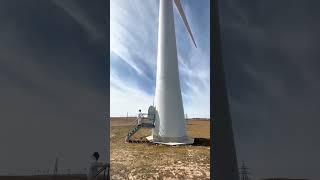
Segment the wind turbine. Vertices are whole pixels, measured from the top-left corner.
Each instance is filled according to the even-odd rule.
[[[175,31],[173,7],[173,1],[174,1],[178,11],[181,16],[184,23],[193,43],[197,47],[182,6],[180,0],[159,0],[160,1],[159,14],[158,46],[157,63],[156,85],[155,100],[155,121],[151,136],[147,137],[148,140],[156,143],[173,144],[192,144],[195,140],[188,137],[186,131],[186,121],[184,117],[184,113],[182,99],[179,77],[178,63]]]
[[[213,95],[210,96],[213,106],[211,106],[214,117],[210,123],[211,128],[212,132],[211,135],[211,139],[213,139],[213,143],[210,150],[212,155],[210,159],[213,172],[214,173],[210,173],[211,179],[226,180],[239,180],[239,174],[238,169],[236,152],[233,133],[231,116],[230,114],[228,96],[226,84],[225,80],[224,69],[222,59],[222,49],[220,29],[219,9],[218,0],[212,1],[213,5],[211,12],[213,12],[213,26],[212,45],[213,53],[212,51],[213,59],[212,63],[213,65],[212,74],[213,72],[213,78],[211,78],[211,82],[214,86]]]

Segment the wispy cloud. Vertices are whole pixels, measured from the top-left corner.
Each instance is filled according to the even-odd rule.
[[[106,146],[104,137],[105,123],[104,115],[107,103],[105,99],[106,79],[106,71],[105,67],[106,55],[105,43],[101,44],[102,39],[92,39],[96,32],[102,32],[106,27],[104,21],[105,8],[98,9],[102,6],[106,6],[106,2],[98,5],[76,3],[71,5],[80,10],[72,16],[64,10],[48,1],[9,1],[0,3],[0,23],[1,27],[0,34],[0,79],[1,83],[0,104],[2,110],[0,116],[0,141],[2,145],[0,149],[0,174],[11,172],[15,174],[31,174],[36,169],[43,170],[53,166],[55,157],[60,151],[64,156],[59,167],[62,173],[68,168],[84,170],[87,166],[90,154],[94,149],[105,155],[104,151]],[[91,7],[94,11],[88,12],[87,6]],[[94,31],[88,26],[97,27]],[[107,37],[105,32],[100,37]],[[67,10],[74,11],[73,7]]]
[[[120,116],[128,112],[132,114],[136,113],[138,108],[146,110],[153,102],[155,83],[157,53],[158,27],[159,2],[152,0],[137,1],[111,0],[111,12],[110,23],[111,29],[110,34],[111,40],[110,44],[111,48],[111,52],[120,58],[111,59],[111,61],[123,61],[130,67],[118,66],[116,62],[111,67],[111,115],[116,116]],[[209,44],[210,34],[210,23],[209,0],[204,0],[200,2],[181,1],[195,38],[198,48],[194,48],[192,43],[179,14],[177,12],[176,8],[174,8],[180,76],[185,113],[190,117],[209,117],[210,107],[209,98],[210,100],[210,69],[209,65],[210,57],[210,48]],[[131,74],[132,78],[123,77],[123,74],[127,74],[127,69],[134,69],[136,73]]]
[[[231,98],[230,102],[239,160],[245,160],[248,164],[256,179],[267,177],[281,176],[291,178],[303,178],[318,179],[319,175],[315,169],[319,160],[316,152],[320,149],[320,144],[314,141],[313,137],[320,136],[315,126],[318,122],[314,119],[320,119],[316,109],[319,104],[319,74],[317,68],[319,67],[318,38],[319,25],[315,21],[315,17],[319,17],[318,9],[314,8],[320,5],[316,1],[300,2],[293,3],[288,1],[275,2],[269,1],[258,1],[247,3],[231,0],[222,2],[221,7],[223,55],[227,77],[227,82]]]
[[[79,4],[76,0],[70,0],[66,1],[56,0],[52,0],[52,2],[63,10],[78,23],[88,32],[88,35],[94,39],[99,38],[103,36],[105,36],[106,33],[104,32],[95,25],[93,19],[87,14],[88,12],[84,9]]]

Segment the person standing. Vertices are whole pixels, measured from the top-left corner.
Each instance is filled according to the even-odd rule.
[[[143,113],[142,114],[140,109],[139,111],[138,118],[138,125],[142,123]]]

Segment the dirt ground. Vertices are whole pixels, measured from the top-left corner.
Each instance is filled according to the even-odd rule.
[[[210,146],[209,142],[210,132],[210,121],[201,119],[193,120],[188,120],[187,127],[188,135],[196,139],[195,140],[197,145],[189,145],[175,146],[159,145],[148,143],[125,143],[125,137],[130,127],[130,123],[135,119],[130,117],[127,121],[126,118],[112,118],[111,123],[111,132],[110,136],[111,142],[110,156],[111,164],[110,175],[111,173],[111,179],[187,179],[210,179]],[[134,135],[133,140],[146,141],[145,137],[151,134],[151,129],[141,129]]]

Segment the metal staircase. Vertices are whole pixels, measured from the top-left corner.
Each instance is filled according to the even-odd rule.
[[[98,178],[98,177],[103,171],[103,180],[110,180],[110,164],[107,163],[105,164],[100,168],[92,179],[89,180],[94,180]]]
[[[153,123],[148,123],[142,122],[144,123],[137,124],[132,127],[129,131],[126,138],[126,142],[129,142],[130,141],[132,136],[142,128],[153,128],[155,127]]]
[[[155,114],[155,110],[153,106],[150,106],[147,114],[145,113],[141,115],[143,116],[138,117],[135,121],[135,125],[131,127],[127,135],[125,140],[126,142],[130,142],[132,136],[136,133],[142,128],[154,128],[155,126],[154,127]],[[146,115],[147,115],[147,117],[143,117]],[[138,123],[139,122],[141,123]]]

